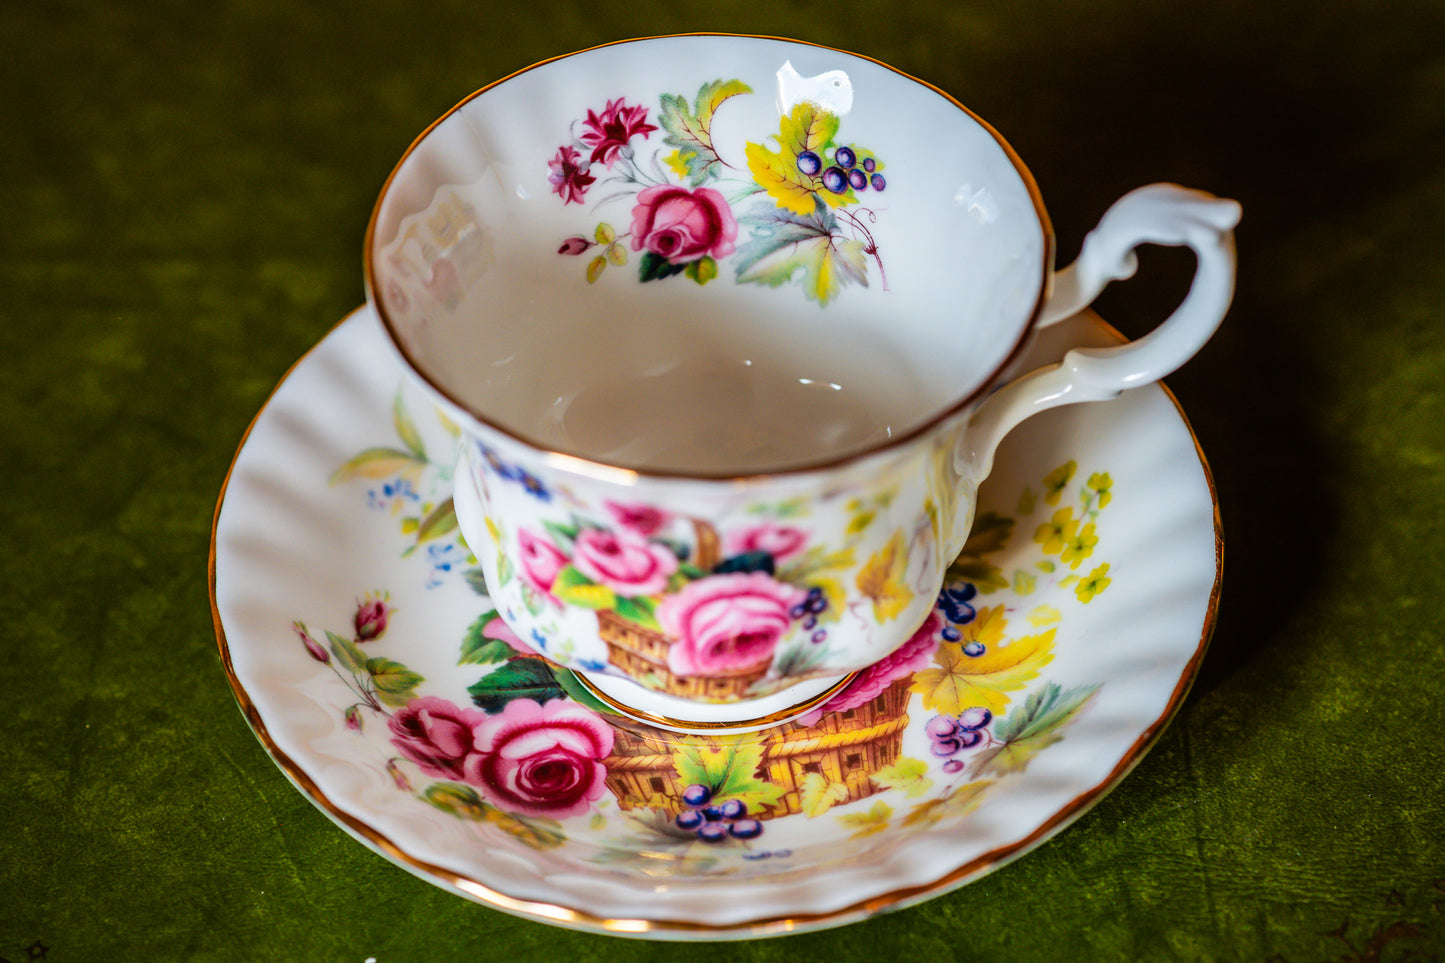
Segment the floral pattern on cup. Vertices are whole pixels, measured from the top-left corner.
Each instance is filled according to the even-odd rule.
[[[804,549],[808,536],[801,528],[761,522],[722,539],[701,521],[674,518],[654,507],[608,504],[608,519],[586,518],[574,512],[566,522],[547,522],[544,530],[517,528],[518,572],[529,607],[572,605],[599,613],[599,633],[607,640],[612,659],[622,663],[640,645],[659,660],[652,672],[669,672],[679,680],[695,677],[737,680],[737,696],[770,669],[779,645],[800,627],[813,646],[826,642],[829,601],[821,586],[779,577],[781,562]],[[738,550],[715,558],[719,544]],[[488,470],[496,471],[496,456],[486,459]],[[543,636],[538,645],[546,650],[551,642]]]
[[[1001,777],[1022,771],[1063,737],[1101,688],[1096,684],[1066,688],[1046,677],[1065,612],[1030,598],[1044,593],[1064,607],[1088,605],[1110,589],[1109,564],[1095,561],[1102,515],[1114,497],[1110,475],[1094,471],[1080,484],[1077,463],[1068,461],[1019,494],[1015,515],[983,513],[924,623],[904,645],[861,673],[822,707],[793,722],[756,733],[718,737],[664,733],[611,714],[566,669],[545,660],[490,607],[474,620],[460,644],[458,664],[482,670],[463,695],[426,692],[427,680],[390,656],[401,617],[385,591],[359,595],[345,632],[315,632],[300,620],[292,624],[302,654],[334,671],[348,702],[338,708],[345,732],[367,738],[368,719],[383,719],[377,765],[396,789],[452,816],[496,828],[539,850],[584,841],[599,864],[653,874],[663,864],[682,874],[744,873],[752,863],[789,859],[790,832],[769,829],[779,819],[831,820],[851,840],[967,819]],[[629,510],[611,514],[617,526],[630,518],[662,540],[668,520]],[[717,584],[764,587],[757,572],[705,576],[688,587]],[[792,542],[773,531],[764,538],[734,546]],[[775,602],[792,601],[801,590],[786,586]],[[903,731],[917,729],[922,738],[904,742]]]
[[[596,282],[609,266],[622,267],[638,254],[637,278],[644,283],[682,275],[701,285],[713,280],[730,257],[736,282],[777,287],[785,283],[800,283],[807,298],[826,306],[848,285],[868,286],[870,257],[887,287],[881,257],[869,227],[877,215],[862,203],[888,189],[881,159],[863,147],[839,139],[840,118],[812,101],[796,104],[780,117],[779,128],[741,146],[743,169],[728,162],[714,139],[713,119],[731,98],[753,95],[753,88],[738,78],[704,83],[695,97],[661,94],[653,115],[646,104],[616,97],[572,126],[572,141],[559,146],[547,162],[549,184],[563,204],[583,204],[591,191],[610,188],[606,201],[631,195],[633,201],[624,234],[605,220],[559,243],[560,256],[587,256],[586,280]]]

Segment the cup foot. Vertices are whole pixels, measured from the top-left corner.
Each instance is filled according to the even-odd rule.
[[[671,731],[693,734],[745,733],[784,724],[820,706],[844,687],[857,673],[849,673],[809,679],[764,697],[727,703],[701,703],[660,693],[618,676],[574,670],[577,677],[594,696],[614,710],[636,721]]]

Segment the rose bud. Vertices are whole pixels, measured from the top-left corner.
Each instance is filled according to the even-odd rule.
[[[354,626],[357,640],[363,642],[377,638],[383,634],[386,628],[390,610],[382,598],[368,597],[360,602],[354,617]]]
[[[581,236],[574,236],[566,239],[558,249],[558,254],[573,256],[580,255],[589,249],[591,244],[587,239]]]
[[[308,633],[303,623],[299,622],[293,622],[293,629],[298,635],[310,656],[317,661],[324,664],[330,662],[330,654],[313,638]]]

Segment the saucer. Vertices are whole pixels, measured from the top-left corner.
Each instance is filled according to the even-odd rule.
[[[222,659],[245,718],[284,773],[343,829],[391,861],[433,883],[510,914],[579,929],[642,937],[704,940],[758,937],[836,926],[944,894],[1029,851],[1072,822],[1139,763],[1181,703],[1201,661],[1214,623],[1223,553],[1210,473],[1182,412],[1163,387],[1139,388],[1111,402],[1060,408],[1033,418],[1007,438],[980,496],[976,527],[929,619],[913,640],[800,721],[735,736],[669,733],[614,715],[573,675],[539,658],[497,618],[457,527],[450,497],[457,431],[403,379],[373,313],[364,307],[347,318],[292,368],[253,422],[229,472],[217,512],[211,552],[212,607]],[[1063,344],[1115,344],[1120,336],[1088,312],[1043,331],[1025,363],[1042,364]]]

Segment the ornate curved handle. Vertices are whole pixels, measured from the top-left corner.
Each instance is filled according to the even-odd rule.
[[[1111,399],[1128,389],[1152,383],[1168,375],[1197,353],[1218,328],[1232,298],[1235,275],[1234,227],[1242,216],[1239,203],[1170,184],[1156,184],[1134,190],[1116,202],[1086,239],[1078,260],[1055,275],[1055,289],[1041,316],[1040,326],[1050,325],[1085,308],[1110,281],[1131,277],[1138,266],[1133,249],[1144,243],[1191,247],[1199,258],[1195,276],[1185,301],[1156,329],[1129,344],[1107,348],[1074,348],[1059,363],[1038,369],[1006,385],[986,400],[970,419],[957,460],[960,472],[979,481],[989,473],[997,446],[1008,431],[1034,413],[1068,403]]]

